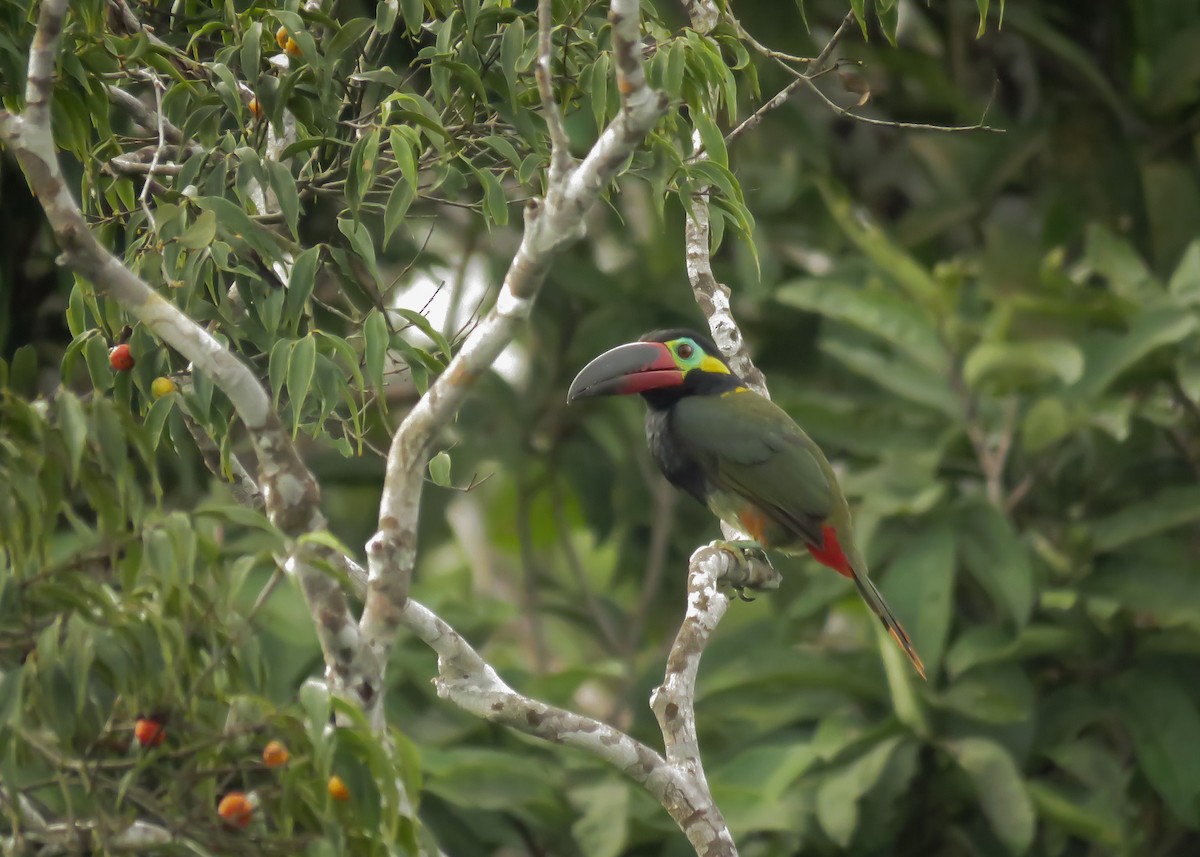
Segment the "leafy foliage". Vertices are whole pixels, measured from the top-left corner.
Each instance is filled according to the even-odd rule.
[[[716,266],[776,396],[838,463],[875,576],[918,646],[932,679],[921,685],[843,580],[805,562],[787,562],[784,589],[731,609],[704,658],[697,706],[709,782],[744,854],[1180,855],[1194,853],[1200,827],[1197,542],[1200,408],[1200,249],[1194,230],[1200,197],[1187,121],[1195,109],[1200,8],[1129,1],[1112,5],[852,3],[867,42],[847,35],[838,71],[816,79],[829,98],[879,120],[975,124],[983,110],[1007,134],[936,133],[854,123],[803,92],[729,145],[721,136],[792,79],[726,20],[707,36],[685,28],[670,3],[646,8],[646,70],[673,108],[590,225],[591,243],[562,260],[504,376],[487,377],[432,463],[425,511],[416,595],[456,626],[521,691],[611,720],[652,745],[657,735],[645,702],[680,614],[685,556],[717,531],[707,513],[665,491],[642,448],[639,407],[618,401],[565,408],[566,381],[594,353],[654,327],[697,319],[686,285],[680,229],[694,188],[712,186]],[[447,708],[428,685],[434,657],[413,641],[389,665],[389,716],[406,765],[392,772],[365,725],[330,726],[331,701],[309,683],[321,660],[300,595],[272,572],[284,538],[203,468],[227,472],[246,446],[226,397],[134,323],[127,335],[136,366],[115,374],[107,355],[132,318],[84,281],[54,280],[51,248],[6,161],[5,238],[0,336],[0,757],[5,836],[24,835],[11,795],[25,794],[48,819],[97,818],[96,842],[138,817],[178,832],[200,853],[395,853],[437,843],[447,853],[682,853],[681,837],[653,800],[596,761],[531,743]],[[530,4],[440,0],[338,5],[337,14],[284,4],[130,6],[154,34],[132,28],[99,0],[73,2],[55,100],[55,135],[96,233],[134,269],[256,369],[320,477],[333,533],[352,546],[371,533],[389,432],[458,348],[512,254],[517,204],[541,191],[549,154],[533,75],[537,20]],[[554,81],[577,155],[619,110],[604,3],[555,2]],[[774,49],[816,55],[848,4],[810,0],[798,11],[747,0],[734,8],[744,28]],[[0,0],[0,95],[16,109],[32,25],[29,3]],[[108,84],[135,94],[182,132],[157,153],[167,169],[147,181],[161,133],[109,103]],[[214,807],[230,789],[255,792],[263,803],[246,830],[221,824]],[[167,743],[138,748],[134,720],[163,717]],[[272,738],[289,746],[290,764],[270,771],[258,756]],[[349,784],[350,802],[332,802],[325,785],[334,772]],[[181,389],[155,400],[150,385],[167,374]],[[419,806],[400,802],[397,775]],[[709,158],[694,160],[693,130]]]

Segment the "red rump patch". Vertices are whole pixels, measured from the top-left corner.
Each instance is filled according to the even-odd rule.
[[[808,545],[809,552],[820,563],[831,568],[846,577],[853,579],[854,573],[839,543],[835,529],[829,525],[822,526],[823,544],[819,546],[812,544]]]

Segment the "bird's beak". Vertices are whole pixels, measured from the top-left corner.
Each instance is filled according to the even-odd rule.
[[[637,393],[660,388],[682,385],[684,377],[669,349],[664,344],[655,342],[633,342],[616,347],[595,358],[580,371],[571,384],[568,393],[568,402],[587,397]]]

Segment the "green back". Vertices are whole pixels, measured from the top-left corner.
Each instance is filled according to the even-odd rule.
[[[675,438],[701,466],[713,490],[730,493],[753,503],[777,526],[799,542],[822,543],[821,525],[831,523],[848,542],[849,511],[832,469],[819,448],[782,409],[757,393],[746,391],[713,396],[693,396],[682,399],[674,406],[671,423]]]

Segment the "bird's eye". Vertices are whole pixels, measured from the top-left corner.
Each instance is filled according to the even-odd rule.
[[[691,358],[693,356],[694,350],[693,346],[687,343],[682,343],[677,347],[676,352],[680,358],[687,359]]]

